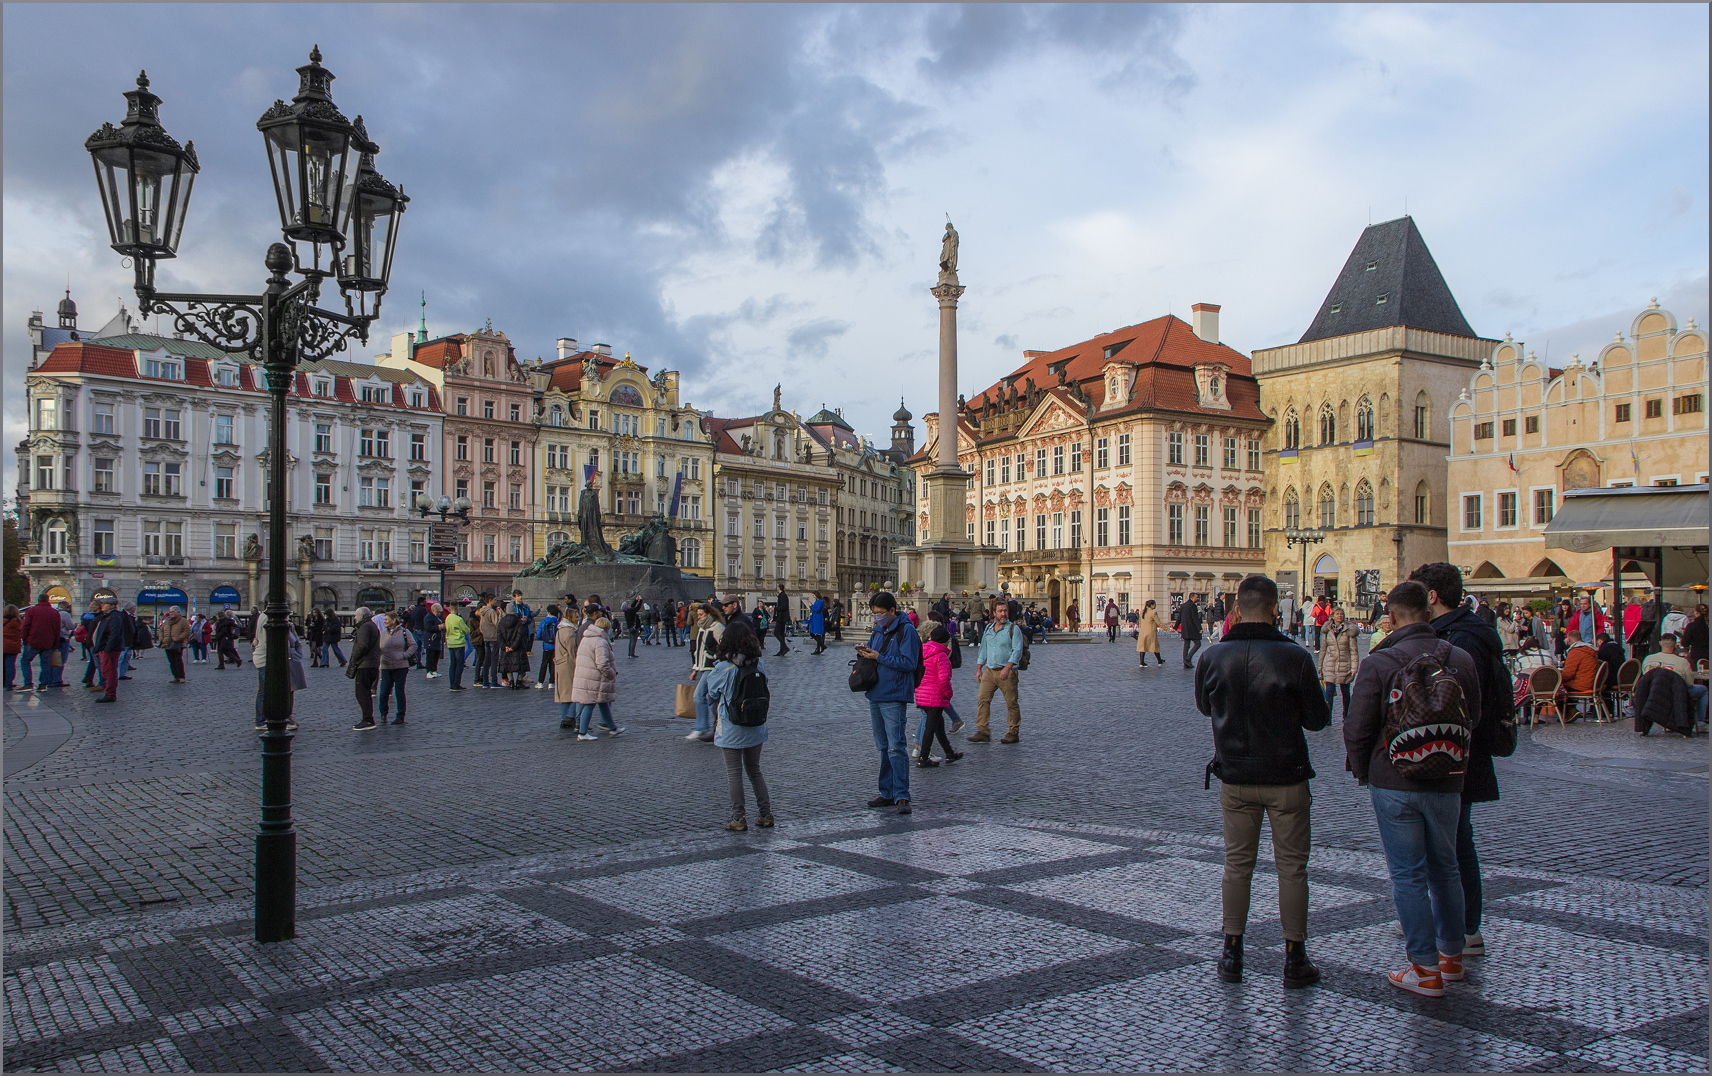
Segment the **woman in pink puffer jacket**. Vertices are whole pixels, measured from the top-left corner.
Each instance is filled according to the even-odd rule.
[[[926,724],[919,746],[918,766],[924,768],[940,765],[929,756],[936,737],[943,749],[946,762],[956,761],[964,756],[952,749],[944,725],[944,711],[953,697],[949,649],[950,637],[945,627],[935,622],[933,629],[922,645],[924,674],[915,694],[916,704],[925,712]]]

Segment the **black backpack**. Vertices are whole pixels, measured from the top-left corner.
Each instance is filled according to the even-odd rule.
[[[752,660],[739,666],[735,684],[730,701],[729,711],[732,722],[738,726],[753,727],[763,725],[767,720],[770,703],[770,693],[766,675],[761,671],[759,661]]]
[[[958,637],[954,634],[950,636],[949,647],[949,664],[952,669],[958,669],[962,667],[961,648]]]
[[[154,648],[153,634],[147,624],[126,614],[126,619],[130,637],[128,641],[129,648],[138,651]]]

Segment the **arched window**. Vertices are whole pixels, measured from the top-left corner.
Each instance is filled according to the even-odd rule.
[[[1375,521],[1374,498],[1371,485],[1364,479],[1358,484],[1355,495],[1356,526],[1372,526]]]
[[[1358,401],[1356,408],[1356,441],[1370,441],[1375,437],[1374,409],[1368,397],[1364,396]]]
[[[1415,523],[1424,525],[1431,524],[1430,503],[1430,486],[1423,480],[1415,487],[1413,511]]]
[[[1335,414],[1329,402],[1322,406],[1319,417],[1319,445],[1330,445],[1336,442],[1336,430],[1337,424]]]
[[[701,566],[701,541],[694,538],[686,538],[679,548],[681,566],[687,568],[696,568]]]
[[[1425,440],[1429,439],[1430,429],[1430,399],[1423,389],[1416,396],[1413,408],[1411,429],[1415,438]]]
[[[1300,528],[1300,502],[1296,491],[1293,486],[1286,489],[1283,500],[1284,516],[1284,527],[1289,528]]]
[[[549,413],[549,422],[551,426],[558,427],[562,427],[566,425],[563,409],[559,404],[553,404]]]
[[[1300,445],[1300,419],[1293,408],[1286,412],[1283,426],[1284,448],[1288,450],[1298,449]]]
[[[1319,497],[1319,528],[1324,529],[1333,529],[1336,525],[1336,498],[1333,489],[1328,483],[1321,486]]]

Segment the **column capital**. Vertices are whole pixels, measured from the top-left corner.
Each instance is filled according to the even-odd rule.
[[[964,286],[954,283],[942,282],[929,290],[938,299],[942,307],[955,307],[958,300],[965,290]]]

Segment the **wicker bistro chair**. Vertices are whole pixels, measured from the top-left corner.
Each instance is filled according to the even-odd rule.
[[[1558,716],[1561,726],[1566,726],[1561,708],[1557,706],[1556,697],[1562,682],[1561,671],[1552,667],[1539,667],[1529,674],[1530,729],[1541,720],[1548,720],[1550,713]]]
[[[1613,698],[1615,709],[1613,717],[1621,715],[1624,706],[1632,701],[1634,687],[1639,678],[1641,666],[1641,660],[1634,658],[1629,658],[1620,665],[1617,672]]]
[[[1566,705],[1577,705],[1591,710],[1596,723],[1609,723],[1612,719],[1604,700],[1604,687],[1609,667],[1601,663],[1598,667],[1592,687],[1588,692],[1570,692],[1566,694]]]

